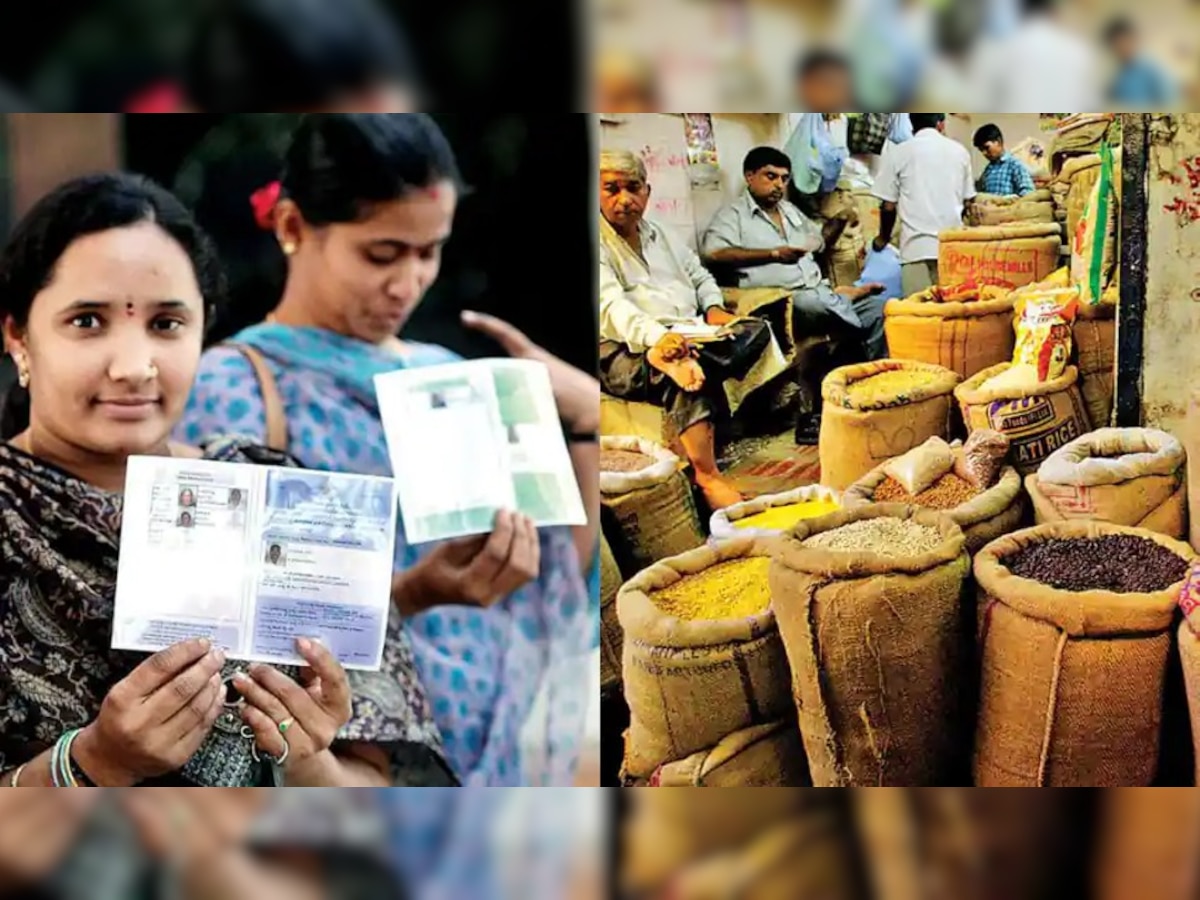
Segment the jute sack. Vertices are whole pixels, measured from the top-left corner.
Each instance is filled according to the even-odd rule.
[[[1088,411],[1090,423],[1095,427],[1108,426],[1112,417],[1116,355],[1115,348],[1116,325],[1114,304],[1103,302],[1095,305],[1081,304],[1073,328],[1073,342],[1078,362],[1080,391]]]
[[[819,442],[822,484],[841,491],[880,463],[903,454],[934,436],[949,438],[952,403],[951,395],[960,378],[955,373],[939,366],[903,360],[889,359],[876,362],[846,366],[833,370],[821,383],[824,402]],[[903,370],[914,375],[913,388],[888,391],[864,401],[852,399],[850,386],[873,375]]]
[[[884,326],[889,352],[894,358],[918,361],[940,366],[955,372],[961,378],[968,378],[982,370],[1012,358],[1015,338],[1012,323],[1014,303],[1011,297],[967,302],[938,302],[922,299],[919,294],[909,298],[888,300],[884,308]]]
[[[965,657],[969,644],[961,612],[964,583],[971,566],[961,529],[947,516],[899,504],[878,504],[841,512],[797,526],[773,558],[770,577],[772,600],[792,673],[792,688],[813,783],[816,787],[917,786],[947,783],[962,767],[966,734],[962,728],[963,690],[969,679]],[[890,557],[871,552],[837,552],[801,546],[807,538],[860,520],[880,517],[902,518],[938,529],[945,540],[937,549],[914,556]]]
[[[1077,386],[1078,370],[1070,365],[1059,378],[1021,388],[989,388],[984,383],[1009,369],[1012,364],[1004,363],[980,372],[960,385],[954,392],[969,433],[979,429],[988,429],[1004,433],[1010,440],[1010,460],[1022,476],[1032,474],[1051,453],[1089,430],[1089,419]]]
[[[1025,547],[1049,540],[1128,534],[1149,539],[1191,561],[1193,554],[1189,546],[1154,532],[1097,522],[1071,522],[1038,526],[1003,537],[984,548],[975,556],[974,571],[978,595],[981,684],[975,746],[974,773],[976,786],[1147,786],[1154,777],[1158,759],[1164,684],[1176,604],[1183,582],[1157,593],[1065,592],[1012,574],[1003,562]]]
[[[1000,225],[1023,222],[1053,222],[1055,209],[1051,191],[1042,188],[1022,197],[985,194],[977,194],[973,203],[971,224],[977,226]]]
[[[941,285],[948,286],[970,282],[1015,288],[1043,279],[1057,268],[1062,244],[1061,227],[1056,223],[1016,223],[1002,226],[986,226],[947,230],[939,233],[938,275]]]
[[[620,887],[631,896],[655,896],[683,870],[698,861],[734,849],[778,823],[803,819],[839,805],[839,797],[803,789],[749,790],[728,789],[719,791],[643,790],[626,792],[631,808],[622,837],[625,851],[617,878]]]
[[[1186,691],[1191,727],[1195,766],[1194,784],[1200,785],[1200,637],[1186,620],[1181,622],[1177,632],[1177,641]]]
[[[710,520],[710,543],[740,537],[769,538],[782,536],[786,529],[738,528],[735,523],[775,508],[790,506],[798,503],[817,502],[842,505],[841,492],[819,485],[807,485],[789,491],[756,497],[715,512]]]
[[[676,900],[777,900],[781,898],[821,898],[825,900],[864,900],[869,895],[861,873],[851,824],[842,809],[832,807],[813,810],[774,825],[755,836],[745,845],[699,862],[681,872],[671,885],[670,896]]]
[[[856,822],[878,900],[928,900],[932,897],[962,899],[986,897],[1007,898],[1043,898],[1087,895],[1085,891],[1067,892],[1062,868],[1047,865],[1047,860],[1061,860],[1079,850],[1080,840],[1087,840],[1092,808],[1070,792],[1038,791],[979,791],[968,788],[934,788],[918,791],[891,789],[855,792]],[[1082,889],[1087,879],[1086,873],[1071,871],[1068,877]]]
[[[1184,445],[1187,458],[1188,510],[1190,542],[1194,548],[1200,548],[1200,390],[1190,395],[1184,425]]]
[[[783,720],[754,726],[729,735],[713,747],[698,752],[682,760],[663,764],[650,777],[648,784],[654,787],[800,787],[809,785],[806,761],[799,731],[792,717]]]
[[[688,478],[680,469],[680,458],[661,446],[640,438],[603,436],[601,440],[601,450],[624,450],[641,453],[655,460],[654,464],[635,472],[600,471],[599,480],[603,508],[612,525],[609,531],[614,555],[623,574],[630,577],[655,562],[693,549],[705,541]]]
[[[1005,466],[997,483],[974,498],[952,509],[941,511],[956,523],[963,531],[968,552],[973,553],[1000,536],[1016,530],[1021,526],[1026,510],[1026,504],[1020,474],[1010,466]],[[875,491],[888,477],[884,470],[886,463],[866,475],[847,490],[844,497],[845,506],[849,509],[873,503]]]
[[[792,717],[787,684],[787,663],[772,610],[768,609],[757,616],[723,620],[681,620],[662,612],[648,595],[726,560],[770,555],[772,543],[742,537],[714,548],[702,547],[658,563],[627,582],[618,594],[617,611],[624,638],[622,663],[625,696],[630,712],[624,767],[624,777],[647,779],[663,763],[679,760],[713,746],[732,733],[756,725]]]
[[[1195,853],[1200,841],[1200,793],[1188,788],[1172,788],[1150,791],[1128,789],[1099,792],[1097,843],[1092,874],[1095,900],[1133,900],[1138,897],[1159,900],[1192,900],[1200,895],[1200,854]]]
[[[1181,540],[1187,538],[1187,513],[1185,456],[1182,444],[1169,433],[1151,429],[1133,428],[1128,429],[1102,428],[1079,437],[1049,456],[1036,473],[1026,478],[1026,487],[1032,501],[1037,524],[1074,520],[1096,520],[1143,528]]]
[[[620,686],[621,674],[621,650],[622,640],[620,627],[617,617],[615,600],[622,582],[622,578],[606,538],[601,535],[601,619],[600,623],[601,657],[601,690],[606,693]]]

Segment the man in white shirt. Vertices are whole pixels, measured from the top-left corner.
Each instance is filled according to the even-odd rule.
[[[741,378],[747,371],[726,371],[713,363],[707,373],[700,360],[701,348],[671,327],[724,326],[737,338],[720,344],[739,349],[739,358],[753,361],[775,343],[768,324],[760,320],[740,320],[725,310],[722,292],[695,252],[664,229],[643,217],[651,193],[642,159],[628,151],[603,151],[600,160],[600,377],[606,394],[663,407],[694,470],[695,479],[712,509],[724,508],[744,499],[717,469],[713,417],[724,410],[720,387],[725,378]]]
[[[900,254],[902,262],[902,289],[906,296],[937,284],[938,236],[941,231],[962,226],[968,205],[976,195],[970,153],[964,146],[944,135],[945,113],[912,113],[913,139],[893,148],[884,156],[875,181],[874,196],[881,200],[880,231],[873,244],[875,251],[880,253],[891,240],[897,217],[900,222]]]

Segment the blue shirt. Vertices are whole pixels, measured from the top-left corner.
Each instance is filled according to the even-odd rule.
[[[1110,89],[1110,98],[1117,104],[1145,109],[1166,107],[1174,103],[1177,98],[1175,87],[1163,69],[1146,57],[1138,57],[1124,66],[1117,75]]]
[[[1010,153],[1006,151],[999,159],[989,162],[980,179],[982,192],[990,194],[1005,196],[1013,195],[1022,196],[1033,192],[1035,187],[1032,177],[1027,168]]]

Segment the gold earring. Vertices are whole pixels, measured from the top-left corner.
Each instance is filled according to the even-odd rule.
[[[282,243],[282,249],[285,254],[289,256],[293,254],[297,250],[297,245],[293,242],[288,242]]]
[[[13,359],[18,371],[18,382],[21,388],[27,388],[30,381],[30,376],[24,356],[14,356]]]

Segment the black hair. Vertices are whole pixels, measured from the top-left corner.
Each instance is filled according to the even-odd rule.
[[[313,114],[303,118],[287,151],[281,183],[283,195],[296,203],[307,222],[315,226],[356,221],[370,204],[398,199],[409,189],[427,187],[448,179],[462,192],[464,188],[454,152],[439,126],[426,114],[400,113],[396,114]]]
[[[225,298],[225,279],[215,248],[184,205],[169,191],[144,176],[126,173],[106,173],[83,176],[64,183],[40,199],[18,223],[0,255],[0,321],[10,318],[21,328],[25,327],[34,298],[51,282],[59,259],[74,241],[88,235],[149,221],[155,223],[176,241],[190,258],[204,302],[205,324],[210,325]],[[28,393],[14,385],[0,403],[0,439],[9,439],[28,425]]]
[[[188,100],[203,112],[267,111],[299,110],[321,106],[338,97],[387,81],[411,85],[416,83],[410,51],[397,23],[372,0],[219,0],[203,20],[185,60],[183,84]]]
[[[910,113],[909,116],[912,127],[914,133],[918,132],[927,128],[935,128],[945,120],[945,113]]]
[[[779,149],[767,146],[760,146],[750,150],[744,158],[743,169],[744,173],[756,172],[767,166],[774,166],[791,170],[791,162],[789,157]]]
[[[994,141],[1003,143],[1003,136],[1001,130],[994,123],[989,123],[982,126],[976,131],[973,139],[973,143],[976,149],[982,150],[986,144]]]
[[[1059,7],[1059,0],[1023,0],[1022,9],[1025,14],[1033,14],[1053,12]]]
[[[844,54],[832,49],[823,47],[808,51],[799,59],[795,71],[795,77],[801,80],[805,79],[825,69],[837,69],[849,73],[850,69],[849,63]]]
[[[1113,18],[1106,26],[1103,32],[1105,43],[1110,44],[1120,38],[1136,34],[1136,28],[1132,20],[1126,16],[1122,15]]]

